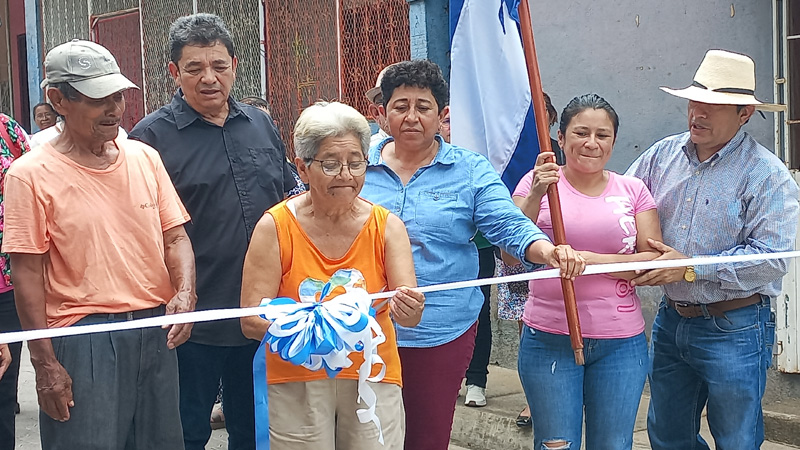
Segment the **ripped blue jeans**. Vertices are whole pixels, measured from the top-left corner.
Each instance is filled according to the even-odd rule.
[[[584,339],[585,366],[576,366],[569,336],[547,333],[525,326],[521,337],[518,361],[519,374],[531,411],[534,433],[534,450],[568,449],[579,450],[581,446],[584,411],[586,418],[586,448],[594,450],[619,450],[632,448],[633,432],[642,392],[649,367],[647,342],[644,333],[629,338],[607,339]]]

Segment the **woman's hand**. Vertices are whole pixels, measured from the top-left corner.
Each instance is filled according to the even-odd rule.
[[[399,325],[405,327],[414,327],[420,322],[424,308],[425,297],[423,293],[411,288],[401,286],[396,289],[397,293],[390,299],[390,311],[395,322]]]
[[[550,252],[545,253],[546,264],[560,269],[560,276],[566,280],[574,279],[584,271],[586,264],[586,260],[578,252],[568,245],[553,246]]]
[[[559,166],[554,162],[549,162],[551,157],[555,162],[555,153],[551,152],[543,152],[538,155],[533,171],[533,180],[528,197],[533,197],[539,200],[545,195],[548,187],[552,184],[558,182],[559,178]]]

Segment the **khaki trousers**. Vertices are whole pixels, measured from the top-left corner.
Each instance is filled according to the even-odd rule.
[[[378,430],[374,423],[360,423],[356,414],[356,409],[365,407],[364,402],[358,403],[357,380],[326,379],[307,382],[293,382],[269,385],[268,391],[270,426],[270,449],[278,450],[403,450],[405,430],[405,417],[401,387],[391,383],[369,383],[377,397],[376,412],[383,431],[385,446],[378,443]]]

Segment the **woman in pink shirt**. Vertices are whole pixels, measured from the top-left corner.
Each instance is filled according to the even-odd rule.
[[[648,369],[648,352],[640,301],[629,282],[634,272],[584,276],[575,280],[576,297],[584,340],[586,366],[576,366],[570,342],[559,278],[532,282],[523,317],[524,327],[519,350],[519,373],[532,413],[535,449],[560,448],[581,448],[583,413],[586,417],[586,449],[631,449],[636,414]],[[549,236],[553,237],[549,205],[545,194],[549,184],[558,183],[567,240],[591,264],[651,260],[661,254],[648,244],[648,239],[661,240],[661,232],[653,198],[642,181],[603,169],[611,155],[619,124],[617,113],[604,99],[594,93],[573,98],[563,111],[558,132],[558,141],[566,156],[566,165],[560,168],[553,162],[545,162],[553,153],[541,153],[533,170],[521,180],[513,195],[514,202]]]

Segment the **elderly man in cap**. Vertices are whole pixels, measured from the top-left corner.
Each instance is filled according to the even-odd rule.
[[[689,131],[662,139],[645,152],[626,172],[642,179],[652,192],[658,209],[665,242],[650,244],[663,253],[662,260],[700,255],[754,255],[793,250],[798,222],[798,187],[782,161],[741,128],[757,110],[777,110],[781,106],[765,104],[755,98],[755,66],[751,57],[726,51],[712,50],[705,55],[691,86],[680,90],[660,88],[668,93],[688,100]],[[653,326],[652,339],[653,366],[650,379],[651,399],[647,426],[653,450],[709,449],[699,432],[701,412],[706,408],[708,421],[717,449],[758,449],[764,438],[761,400],[765,390],[766,370],[771,364],[775,327],[769,301],[781,292],[781,278],[788,272],[786,259],[653,270],[639,275],[631,284],[663,286],[664,295]]]
[[[110,51],[95,43],[76,40],[54,47],[44,59],[46,95],[64,121],[60,135],[17,160],[8,171],[5,182],[5,224],[2,250],[10,254],[19,316],[24,330],[119,322],[192,310],[196,299],[193,249],[183,226],[189,219],[156,151],[144,144],[118,137],[118,127],[126,106],[122,91],[137,87],[122,75]],[[36,375],[42,447],[46,450],[103,449],[183,449],[179,411],[178,367],[175,349],[190,337],[191,323],[165,328],[146,328],[30,341],[28,345]]]
[[[235,79],[237,64],[232,37],[221,18],[210,14],[197,14],[177,19],[169,29],[170,60],[168,69],[179,87],[171,102],[142,119],[130,133],[131,137],[148,143],[160,152],[167,170],[193,218],[187,229],[195,250],[198,274],[198,310],[239,307],[244,259],[253,229],[266,210],[284,199],[285,193],[297,185],[276,128],[269,116],[256,108],[236,101],[229,95]],[[195,325],[190,341],[178,349],[180,373],[181,415],[186,450],[203,450],[211,434],[209,419],[222,377],[224,410],[230,450],[255,449],[255,433],[252,361],[259,343],[243,336],[238,318]]]

